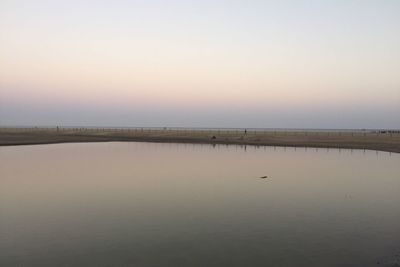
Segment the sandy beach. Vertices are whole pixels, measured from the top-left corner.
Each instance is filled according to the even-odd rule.
[[[400,153],[400,133],[380,132],[358,132],[296,131],[247,131],[245,134],[244,130],[217,130],[155,129],[113,129],[91,128],[0,128],[0,146],[44,144],[76,142],[98,142],[121,141],[150,142],[181,143],[226,144],[268,146],[314,147],[317,148],[334,148],[363,149],[392,152]]]

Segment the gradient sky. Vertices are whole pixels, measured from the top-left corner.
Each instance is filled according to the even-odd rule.
[[[14,1],[0,0],[0,125],[70,125],[139,126],[264,127],[327,128],[400,128],[400,1],[393,0],[359,1],[233,1],[160,1],[145,0],[141,1],[75,1]]]

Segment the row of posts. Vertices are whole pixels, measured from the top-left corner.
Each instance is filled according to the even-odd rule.
[[[165,132],[174,133],[178,135],[191,134],[206,134],[229,135],[233,134],[238,135],[277,135],[278,133],[281,135],[304,135],[302,136],[315,135],[340,136],[344,135],[359,136],[375,135],[392,136],[395,134],[399,135],[400,131],[395,130],[367,131],[362,131],[358,132],[352,131],[345,132],[335,131],[328,132],[308,131],[304,131],[260,130],[234,129],[201,129],[179,128],[166,128],[168,127],[160,128],[101,128],[95,127],[91,128],[81,127],[61,127],[57,126],[55,127],[50,127],[42,128],[44,127],[14,128],[0,128],[0,131],[45,131],[52,130],[57,132],[61,131],[84,132],[104,132],[149,133],[161,133]]]

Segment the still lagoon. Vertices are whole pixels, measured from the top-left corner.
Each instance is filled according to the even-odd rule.
[[[110,142],[0,147],[0,266],[400,266],[400,154],[359,150],[209,145]]]

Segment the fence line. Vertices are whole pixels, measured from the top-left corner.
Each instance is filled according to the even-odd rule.
[[[107,133],[111,132],[116,133],[144,134],[159,133],[173,133],[177,135],[193,134],[228,135],[226,136],[237,135],[273,135],[292,135],[296,136],[321,135],[327,134],[329,136],[365,136],[373,134],[378,136],[382,135],[387,136],[387,135],[391,136],[400,134],[400,130],[390,129],[311,129],[277,128],[211,128],[189,127],[91,127],[57,126],[41,126],[39,127],[0,127],[0,131],[21,131],[26,132],[39,131],[70,132],[102,132]]]

